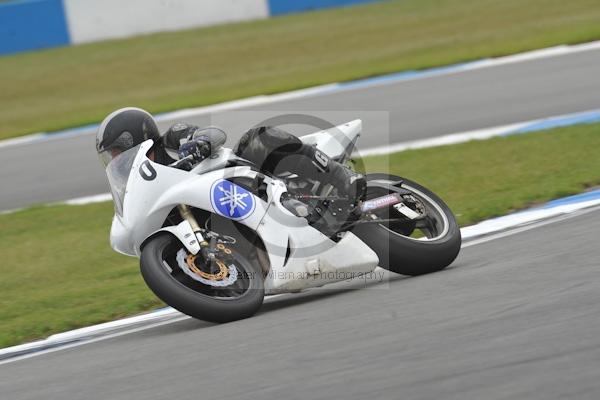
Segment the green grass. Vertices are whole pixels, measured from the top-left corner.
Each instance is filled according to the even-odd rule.
[[[146,290],[138,268],[138,261],[112,252],[107,241],[113,209],[111,204],[105,203],[79,207],[64,206],[36,208],[10,215],[0,216],[0,254],[3,260],[0,267],[0,347],[6,346],[50,334],[121,317],[154,307],[161,303]]]
[[[385,157],[369,157],[364,160],[368,171],[390,171],[395,174],[417,181],[440,195],[449,204],[462,227],[488,218],[505,214],[553,199],[579,193],[589,188],[600,185],[600,159],[597,155],[600,144],[600,123],[557,129],[545,132],[468,142],[463,144],[402,152]]]
[[[0,58],[0,139],[37,131],[52,130],[99,121],[117,107],[135,105],[157,112],[218,102],[252,95],[278,92],[335,81],[347,80],[402,70],[424,68],[485,57],[502,55],[564,43],[582,42],[600,38],[600,7],[597,0],[401,0],[287,16],[266,20],[171,33],[164,33],[123,40],[97,43]]]
[[[0,266],[0,348],[65,330],[105,321],[150,309],[160,304],[145,286],[139,273],[137,260],[114,253],[109,247],[108,238],[113,205],[104,203],[84,206],[62,206],[40,207],[0,216],[0,254],[3,261]],[[579,126],[526,135],[472,142],[450,146],[397,153],[388,158],[366,158],[369,172],[386,171],[413,179],[433,190],[448,202],[463,226],[547,200],[576,193],[600,184],[600,158],[597,154],[600,144],[600,124]]]

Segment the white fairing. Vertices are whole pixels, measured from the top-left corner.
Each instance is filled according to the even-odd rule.
[[[354,143],[357,141],[362,129],[362,120],[355,120],[353,121],[339,125],[333,128],[300,137],[301,141],[307,144],[314,145],[320,150],[332,159],[338,159],[347,153],[349,154],[353,151]]]
[[[145,155],[154,143],[150,140],[141,145],[134,158],[126,183],[122,212],[115,213],[111,231],[111,245],[116,251],[133,256],[139,256],[141,246],[146,239],[161,230],[173,233],[191,253],[198,253],[199,245],[188,222],[183,222],[176,226],[163,226],[170,211],[181,203],[233,219],[255,231],[264,243],[270,263],[270,271],[265,280],[265,289],[267,294],[299,290],[349,278],[372,271],[378,264],[378,257],[371,249],[353,234],[347,233],[339,242],[335,243],[307,223],[306,219],[292,215],[280,202],[281,194],[287,191],[284,182],[266,177],[264,181],[267,185],[267,202],[248,192],[238,196],[244,198],[237,209],[241,214],[234,213],[234,207],[228,201],[236,196],[235,189],[244,190],[225,179],[235,177],[255,178],[259,173],[248,167],[235,167],[225,168],[227,161],[235,157],[229,149],[223,149],[188,172],[151,162]],[[331,157],[335,157],[337,151],[333,143],[340,143],[339,137],[332,141],[326,140],[324,131],[310,136],[320,149]],[[346,132],[349,144],[356,138],[360,131],[360,120],[339,127],[338,132]]]

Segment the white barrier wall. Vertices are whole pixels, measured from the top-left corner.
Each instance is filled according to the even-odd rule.
[[[122,0],[64,0],[67,23],[72,43],[82,43],[114,38],[120,38],[149,33],[165,31],[171,31],[238,21],[265,18],[269,15],[267,0],[130,0],[126,2]]]

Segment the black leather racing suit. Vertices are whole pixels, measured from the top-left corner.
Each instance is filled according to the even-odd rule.
[[[291,173],[303,177],[308,177],[335,187],[340,195],[346,196],[350,199],[361,199],[365,196],[366,186],[364,176],[355,173],[341,164],[331,159],[325,154],[314,147],[303,143],[299,138],[287,132],[275,127],[261,126],[249,130],[242,136],[234,150],[236,155],[253,163],[263,171],[276,175],[284,173]],[[218,127],[211,126],[204,128],[180,123],[174,125],[161,136],[161,143],[155,150],[155,161],[164,164],[169,164],[183,156],[181,149],[191,142],[196,142],[208,145],[209,151],[215,151],[226,142],[226,133]]]
[[[313,146],[304,143],[297,137],[287,132],[275,127],[262,126],[251,129],[243,135],[238,144],[234,150],[236,155],[252,162],[263,170],[275,175],[286,173],[291,173],[302,177],[311,178],[323,183],[332,185],[338,190],[338,194],[352,200],[357,199],[363,199],[366,191],[366,182],[363,176],[355,173],[341,164],[331,159],[325,154]]]

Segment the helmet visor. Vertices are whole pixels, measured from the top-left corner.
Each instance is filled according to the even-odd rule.
[[[120,148],[114,147],[109,149],[98,152],[98,156],[99,156],[101,162],[103,163],[104,167],[107,167],[109,163],[123,153],[123,152]]]
[[[97,151],[100,158],[105,167],[115,158],[121,153],[130,149],[134,146],[134,141],[131,132],[125,131],[117,138],[113,142],[106,145],[102,143],[97,143]]]

